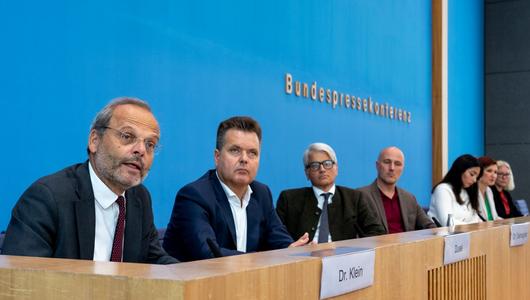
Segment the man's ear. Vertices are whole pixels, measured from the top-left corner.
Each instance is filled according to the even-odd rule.
[[[217,149],[215,149],[214,152],[214,159],[215,165],[217,168],[218,164],[220,155],[220,151]]]
[[[95,153],[97,149],[100,142],[100,137],[95,129],[92,129],[89,135],[88,142],[88,148],[91,154]]]

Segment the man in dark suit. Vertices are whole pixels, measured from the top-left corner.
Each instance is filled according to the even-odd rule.
[[[216,148],[214,152],[215,169],[209,171],[197,180],[183,187],[177,194],[172,214],[165,235],[163,245],[170,255],[184,261],[196,260],[259,251],[303,245],[309,241],[306,234],[294,243],[278,218],[273,207],[271,192],[267,186],[254,180],[258,170],[261,144],[261,129],[256,121],[248,117],[233,117],[220,123],[217,132]]]
[[[92,125],[88,140],[89,161],[68,167],[54,174],[39,179],[24,192],[14,208],[5,238],[3,254],[14,255],[81,259],[103,261],[152,263],[169,264],[178,261],[167,255],[160,246],[156,229],[153,223],[153,218],[150,195],[146,188],[141,184],[151,166],[160,135],[158,124],[147,103],[136,98],[119,98],[110,103],[98,113]]]
[[[338,168],[336,155],[334,151],[329,145],[322,143],[313,143],[304,151],[303,159],[306,176],[312,182],[312,187],[308,187],[288,190],[281,192],[277,202],[277,211],[280,218],[287,228],[291,236],[298,236],[305,232],[309,232],[309,239],[316,243],[322,243],[375,235],[385,233],[382,226],[372,210],[367,200],[363,198],[360,192],[345,187],[335,185],[335,179],[338,174]]]
[[[410,231],[437,227],[419,205],[414,195],[396,186],[403,170],[405,161],[402,151],[396,147],[388,147],[381,151],[376,162],[378,177],[372,184],[358,189],[369,198],[376,211],[379,218],[383,224],[384,228],[387,233],[394,233],[406,231]]]

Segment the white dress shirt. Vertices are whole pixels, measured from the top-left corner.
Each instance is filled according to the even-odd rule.
[[[322,209],[325,198],[320,194],[325,193],[331,193],[330,197],[328,199],[328,222],[330,222],[329,215],[329,206],[332,202],[332,201],[336,188],[334,183],[333,185],[328,192],[324,192],[324,191],[314,186],[312,187],[316,198],[318,202],[317,204],[318,208]],[[319,232],[320,222],[320,217],[319,219],[316,230],[313,240],[313,242],[318,243]],[[328,242],[332,242],[331,236],[329,233],[328,238]]]
[[[234,220],[235,228],[236,232],[237,250],[241,252],[246,252],[247,240],[247,214],[246,209],[249,203],[252,190],[250,186],[248,186],[242,200],[225,184],[221,181],[216,171],[217,177],[228,199]]]
[[[460,195],[461,200],[464,202],[461,206],[457,201],[451,185],[447,183],[442,183],[437,185],[431,196],[430,209],[429,207],[428,215],[436,218],[440,222],[442,226],[446,226],[448,217],[448,214],[452,214],[454,225],[477,223],[482,221],[481,220],[477,213],[471,206],[468,194],[466,190],[462,188]]]
[[[116,201],[118,196],[106,186],[96,174],[89,161],[89,173],[95,199],[95,229],[94,252],[93,261],[110,261],[114,237],[119,211],[119,207]]]

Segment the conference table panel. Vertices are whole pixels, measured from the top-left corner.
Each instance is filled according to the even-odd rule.
[[[529,217],[515,219],[461,226],[456,226],[457,231],[468,232],[470,236],[470,254],[468,259],[444,266],[444,237],[447,233],[447,228],[440,228],[279,250],[170,265],[158,265],[85,261],[79,260],[8,256],[0,256],[0,299],[6,299],[182,299],[318,299],[320,294],[320,283],[322,267],[322,251],[343,247],[375,249],[374,282],[372,286],[333,298],[336,299],[530,299],[530,250],[528,243],[510,248],[510,224],[530,221]]]

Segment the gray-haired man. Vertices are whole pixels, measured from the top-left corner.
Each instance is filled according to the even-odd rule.
[[[277,204],[277,213],[291,235],[295,237],[308,232],[311,240],[316,243],[321,243],[374,235],[383,234],[384,230],[368,202],[359,192],[349,188],[335,185],[335,179],[338,174],[338,163],[335,152],[329,145],[322,143],[313,143],[303,153],[303,162],[306,176],[313,186],[287,190],[280,193]]]
[[[156,228],[154,228],[150,194],[141,183],[149,171],[160,136],[159,125],[146,102],[133,98],[119,98],[110,103],[98,113],[92,125],[88,139],[88,161],[68,167],[54,174],[39,179],[25,191],[13,209],[12,216],[5,237],[3,254],[14,255],[80,259],[103,261],[152,263],[169,264],[178,261],[167,255],[160,246]]]

